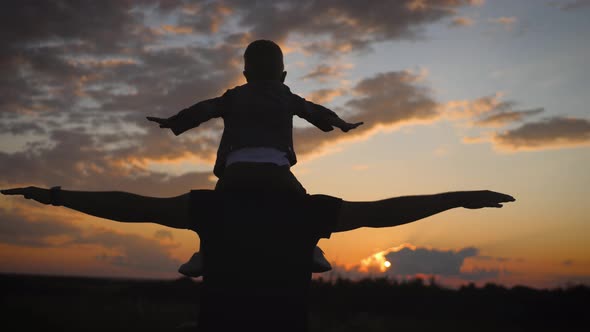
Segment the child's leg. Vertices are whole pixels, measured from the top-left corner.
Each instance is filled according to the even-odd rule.
[[[325,272],[330,270],[333,268],[332,267],[328,260],[325,258],[323,250],[318,246],[316,246],[313,251],[312,260],[312,272],[317,273]]]
[[[186,276],[191,277],[198,277],[202,276],[203,272],[203,260],[201,251],[200,247],[199,251],[195,252],[188,261],[183,264],[179,267],[178,272]],[[217,182],[215,188],[216,191],[221,191],[224,187],[224,181],[220,178]]]
[[[178,272],[186,276],[191,277],[198,277],[202,276],[203,272],[203,260],[201,251],[197,251],[192,255],[190,259],[179,267]]]
[[[317,245],[314,249],[312,257],[312,272],[319,273],[328,271],[332,269],[332,267],[328,260],[325,257],[323,250]],[[307,193],[306,190],[293,174],[289,171],[288,175],[285,176],[286,182],[291,189],[299,194],[304,195]]]

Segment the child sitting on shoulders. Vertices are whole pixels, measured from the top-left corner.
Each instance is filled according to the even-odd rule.
[[[148,120],[158,123],[161,128],[169,128],[176,136],[211,119],[221,117],[224,122],[224,129],[217,153],[214,172],[218,179],[215,189],[228,192],[246,192],[256,190],[283,191],[295,194],[305,195],[306,191],[289,169],[298,162],[293,146],[293,116],[296,115],[306,120],[324,132],[332,131],[335,126],[345,132],[357,127],[363,123],[348,123],[340,118],[332,111],[292,93],[284,83],[287,74],[284,70],[283,53],[277,44],[268,40],[258,40],[249,44],[244,53],[244,75],[248,83],[228,90],[221,96],[199,102],[168,118],[148,117]],[[179,272],[190,277],[202,276],[204,262],[201,252],[197,252],[179,268]],[[313,272],[324,272],[331,269],[331,265],[325,258],[321,249],[316,246],[313,255]]]

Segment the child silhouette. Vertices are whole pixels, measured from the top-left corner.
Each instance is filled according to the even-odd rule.
[[[292,132],[294,115],[301,117],[326,133],[336,127],[346,132],[364,123],[349,123],[343,120],[334,112],[320,105],[311,102],[291,92],[284,82],[287,73],[284,69],[283,54],[279,46],[270,40],[256,40],[248,45],[244,53],[244,75],[248,83],[226,91],[222,96],[198,102],[168,118],[147,117],[148,120],[158,123],[161,128],[169,128],[176,136],[211,119],[221,117],[224,121],[224,128],[213,172],[218,178],[215,190],[230,192],[272,191],[304,196],[307,192],[289,169],[298,162],[293,146]],[[201,252],[197,252],[177,270],[182,274],[192,277],[202,276],[203,263]],[[325,258],[321,249],[316,246],[313,255],[313,272],[324,272],[331,269],[331,265]]]

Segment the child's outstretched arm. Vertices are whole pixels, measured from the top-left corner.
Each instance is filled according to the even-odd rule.
[[[354,129],[363,124],[363,122],[349,123],[340,118],[335,112],[321,105],[319,105],[301,98],[303,105],[299,108],[299,112],[295,114],[307,120],[315,126],[325,132],[331,131],[335,127],[340,129],[344,132],[348,132],[349,130]]]
[[[364,123],[364,122],[349,123],[345,121],[336,115],[333,116],[328,118],[328,120],[331,124],[331,125],[340,129],[344,132],[348,132],[348,131],[356,128]]]
[[[221,96],[216,98],[210,99],[199,102],[191,106],[168,118],[147,117],[147,120],[155,122],[159,124],[160,128],[169,128],[177,136],[190,129],[197,127],[202,123],[214,118],[220,117],[223,108],[222,104],[223,100]]]

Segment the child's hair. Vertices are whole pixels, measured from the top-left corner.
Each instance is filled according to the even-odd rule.
[[[248,73],[250,79],[257,80],[273,80],[280,79],[284,70],[283,55],[280,47],[272,41],[268,40],[257,40],[250,43],[244,53],[244,71]]]

